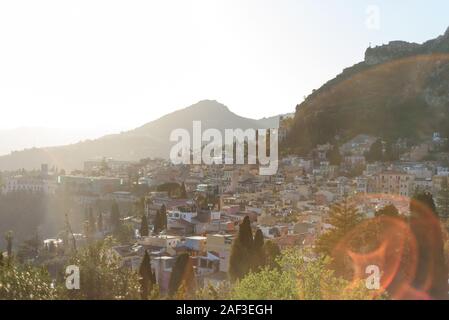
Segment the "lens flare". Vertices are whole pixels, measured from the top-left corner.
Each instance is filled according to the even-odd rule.
[[[439,299],[447,296],[447,272],[444,259],[444,239],[439,220],[431,208],[425,204],[412,199],[398,196],[385,195],[370,195],[369,198],[385,198],[401,202],[405,201],[410,202],[413,211],[409,217],[401,215],[396,217],[386,216],[380,216],[366,220],[348,233],[343,238],[334,248],[332,255],[334,268],[338,274],[351,280],[348,290],[354,289],[369,276],[366,272],[368,266],[376,266],[380,269],[379,288],[372,293],[374,298],[386,293],[390,299]]]

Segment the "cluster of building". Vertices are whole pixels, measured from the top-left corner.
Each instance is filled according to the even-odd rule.
[[[341,164],[332,166],[329,157],[332,146],[328,144],[319,146],[307,157],[289,156],[280,160],[279,169],[275,176],[259,176],[257,165],[181,165],[175,166],[164,160],[149,160],[136,163],[108,160],[86,162],[84,171],[69,175],[48,174],[48,167],[43,166],[40,174],[31,179],[23,176],[10,177],[5,181],[1,192],[6,193],[22,189],[47,193],[65,192],[77,197],[83,205],[90,206],[101,200],[117,202],[121,207],[126,205],[130,208],[142,197],[134,192],[147,188],[150,192],[144,193],[145,213],[148,218],[150,231],[157,214],[164,207],[167,214],[167,227],[162,233],[140,236],[138,231],[141,224],[140,217],[133,215],[131,208],[125,214],[136,231],[133,242],[113,247],[111,254],[119,258],[123,266],[137,270],[145,251],[149,252],[156,278],[162,292],[167,290],[173,264],[179,254],[188,252],[191,257],[199,285],[216,284],[227,280],[232,242],[244,217],[248,216],[254,230],[260,229],[266,239],[274,242],[281,248],[292,247],[312,247],[318,237],[332,227],[327,223],[331,206],[349,196],[353,198],[358,209],[368,217],[384,206],[393,203],[403,215],[408,213],[408,200],[418,189],[438,193],[442,186],[442,181],[449,176],[448,154],[442,152],[437,160],[425,161],[424,149],[430,150],[445,141],[436,133],[426,147],[421,146],[408,149],[397,161],[367,163],[365,155],[377,138],[364,135],[358,136],[340,147]],[[165,184],[177,184],[185,187],[185,196],[171,194],[167,191],[157,191],[157,187]],[[200,198],[208,202],[206,208],[197,205]],[[362,169],[357,175],[344,174],[358,168]]]

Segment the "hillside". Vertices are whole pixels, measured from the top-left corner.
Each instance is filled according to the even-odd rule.
[[[42,148],[36,148],[19,151],[0,157],[0,170],[32,169],[39,168],[42,163],[56,166],[67,170],[82,169],[84,160],[106,157],[111,157],[117,160],[127,160],[132,161],[150,157],[168,158],[170,148],[175,143],[170,143],[169,136],[172,130],[178,128],[183,128],[192,131],[192,121],[197,120],[202,122],[203,130],[207,128],[215,128],[221,130],[229,128],[256,128],[277,127],[277,118],[255,120],[241,117],[232,112],[225,106],[215,101],[205,100],[186,108],[173,112],[133,130],[118,134],[108,135],[95,140],[89,140],[65,146]]]
[[[300,154],[305,154],[318,144],[332,142],[337,138],[344,141],[363,133],[391,139],[402,137],[418,140],[438,130],[445,136],[449,136],[449,28],[444,35],[421,44],[398,41],[391,42],[387,45],[367,49],[364,61],[344,70],[341,74],[324,85],[308,97],[297,108],[293,127],[283,147]]]

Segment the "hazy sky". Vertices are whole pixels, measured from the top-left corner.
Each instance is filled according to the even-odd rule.
[[[92,0],[56,1],[0,1],[0,129],[25,126],[93,128],[111,131],[133,128],[172,111],[204,99],[215,99],[229,106],[232,111],[244,116],[256,118],[293,111],[296,104],[302,101],[303,97],[349,66],[361,61],[370,42],[374,45],[398,39],[419,42],[435,37],[443,33],[449,25],[449,1],[393,0],[376,1],[348,0],[319,1],[315,0],[222,0],[98,1]],[[377,9],[380,14],[379,24],[371,23]]]

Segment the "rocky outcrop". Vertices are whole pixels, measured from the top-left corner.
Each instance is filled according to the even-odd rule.
[[[422,44],[412,43],[401,41],[393,41],[387,44],[388,45],[377,46],[373,48],[368,48],[365,53],[365,63],[369,65],[375,65],[387,62],[393,60],[421,54],[442,53],[449,53],[449,27],[444,35],[438,37],[438,38],[430,40]]]
[[[360,134],[366,134],[383,137],[389,139],[408,138],[417,142],[437,131],[449,138],[449,28],[444,35],[421,44],[398,41],[366,50],[365,60],[345,70],[335,78],[329,81],[306,98],[297,108],[293,126],[284,144],[285,148],[299,154],[306,154],[317,145],[329,142],[338,144],[337,137],[342,141],[350,139]]]

